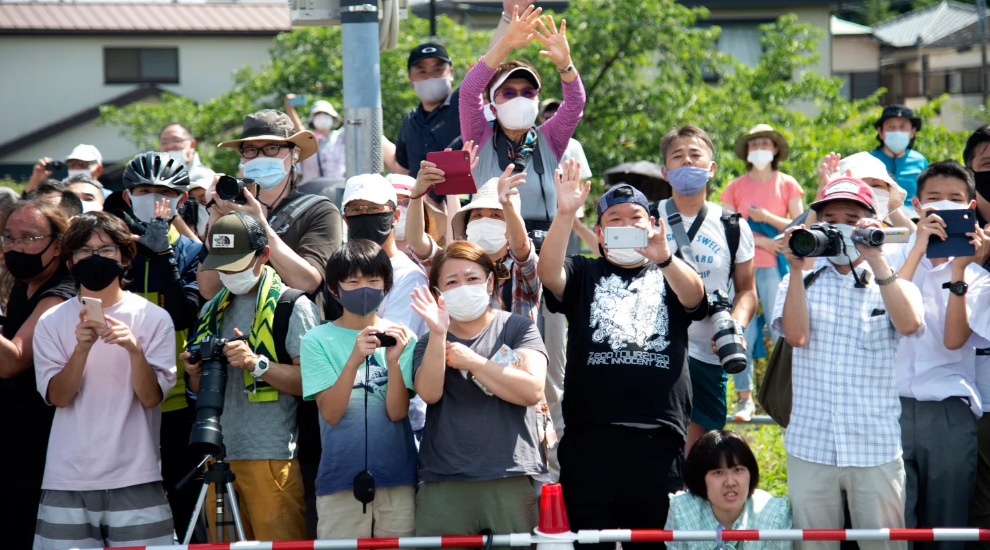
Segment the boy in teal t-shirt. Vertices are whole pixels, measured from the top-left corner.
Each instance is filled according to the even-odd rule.
[[[316,485],[319,539],[328,539],[412,536],[415,532],[415,487],[417,480],[417,454],[407,413],[413,389],[412,366],[416,337],[408,328],[377,318],[376,310],[392,285],[391,261],[378,245],[368,240],[351,240],[335,252],[328,262],[326,279],[330,292],[343,306],[344,314],[335,321],[312,329],[302,340],[300,359],[304,399],[316,401],[319,408],[323,450]],[[353,494],[354,477],[366,469],[375,480],[376,495],[365,511]],[[382,347],[382,335],[396,339],[394,346]]]
[[[910,204],[911,199],[916,195],[918,176],[929,164],[927,159],[919,152],[913,149],[916,134],[922,127],[921,118],[915,116],[912,110],[902,105],[891,105],[885,107],[880,118],[874,125],[877,131],[877,138],[881,145],[869,153],[882,161],[890,174],[907,193],[905,204]]]

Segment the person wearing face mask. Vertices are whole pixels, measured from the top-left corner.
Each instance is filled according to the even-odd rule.
[[[79,296],[50,309],[37,323],[34,339],[36,389],[46,402],[56,408],[46,457],[41,501],[38,508],[33,547],[62,549],[119,545],[171,545],[173,538],[173,519],[163,487],[159,464],[159,432],[161,405],[176,382],[174,329],[168,312],[147,300],[123,289],[125,270],[136,255],[136,247],[128,227],[117,217],[104,212],[89,212],[75,219],[65,234],[61,252],[79,286]],[[103,316],[91,318],[92,309],[83,304],[84,299],[98,299]]]
[[[188,195],[189,175],[184,165],[164,153],[149,152],[137,156],[126,165],[123,178],[125,188],[124,199],[131,207],[130,214],[118,209],[112,212],[125,221],[136,238],[137,254],[130,263],[125,284],[126,289],[164,308],[170,315],[175,331],[175,354],[173,362],[177,369],[177,382],[162,404],[161,448],[164,483],[177,525],[187,526],[198,494],[196,488],[188,485],[179,490],[176,486],[198,463],[199,457],[189,451],[188,440],[194,418],[194,410],[186,396],[187,378],[178,355],[186,346],[189,332],[196,327],[200,306],[200,300],[197,271],[202,244],[180,233],[173,222],[179,218],[176,213]]]
[[[343,305],[344,313],[339,319],[316,328],[306,335],[301,346],[303,398],[315,401],[319,407],[323,454],[316,486],[319,521],[317,537],[327,539],[412,536],[415,530],[415,498],[417,454],[409,419],[410,396],[413,392],[413,353],[417,338],[409,328],[376,315],[384,298],[393,292],[392,265],[386,253],[374,242],[363,239],[349,239],[331,258],[326,269],[331,294]],[[376,479],[375,497],[366,514],[361,503],[354,498],[355,475],[366,470]],[[380,334],[395,338],[395,345],[383,348]]]
[[[757,488],[760,480],[759,465],[748,443],[736,431],[714,430],[703,435],[688,454],[684,467],[684,483],[687,490],[671,496],[671,508],[664,529],[681,531],[688,530],[710,531],[719,528],[738,530],[765,530],[790,529],[793,524],[787,496],[777,497]],[[725,548],[732,550],[789,550],[794,547],[791,541],[772,542],[748,540],[726,542]],[[693,541],[689,542],[666,542],[667,550],[710,550],[711,542]]]
[[[662,169],[668,176],[672,189],[672,198],[658,202],[653,209],[658,223],[663,223],[668,245],[676,255],[694,265],[705,285],[705,291],[709,294],[718,290],[727,293],[734,292],[731,316],[741,328],[750,326],[757,310],[757,285],[754,273],[754,235],[747,222],[707,200],[707,180],[715,169],[713,143],[705,131],[695,126],[688,125],[670,131],[661,139],[660,148],[665,164]],[[694,442],[708,431],[724,428],[728,408],[726,399],[728,376],[712,346],[714,331],[710,319],[692,324],[688,332],[690,341],[688,362],[693,398],[685,454],[689,453]],[[680,175],[693,169],[702,185],[688,185]],[[751,415],[752,406],[740,403],[740,410]],[[671,220],[679,220],[680,228],[674,231]],[[738,372],[736,380],[747,379]],[[690,253],[686,259],[685,247]]]
[[[578,208],[585,203],[591,184],[581,184],[579,164],[569,161],[557,175],[557,213],[543,246],[538,271],[549,311],[565,314],[568,322],[567,371],[564,380],[563,416],[567,431],[559,445],[560,483],[566,487],[564,502],[572,529],[657,528],[669,510],[666,495],[681,488],[681,467],[691,407],[687,350],[689,325],[708,316],[704,284],[698,274],[670,251],[663,223],[654,230],[645,195],[626,183],[611,188],[598,200],[596,232],[602,257],[565,256],[568,237]],[[646,233],[648,247],[631,249],[603,248],[606,228],[635,227]],[[635,489],[628,482],[628,472],[635,472]],[[662,543],[642,545],[662,549]],[[604,550],[609,544],[593,545]]]
[[[921,118],[915,116],[912,110],[902,105],[892,105],[884,107],[880,118],[874,124],[877,131],[877,140],[881,143],[870,153],[883,162],[887,170],[907,193],[907,201],[916,196],[917,177],[929,164],[928,160],[919,152],[913,149],[916,134],[922,127]]]
[[[103,172],[102,156],[99,150],[93,145],[81,144],[76,146],[73,150],[64,160],[68,169],[68,177],[79,175],[87,175],[97,180]],[[25,192],[31,192],[44,180],[52,177],[53,173],[45,167],[55,159],[45,157],[38,160],[25,187]]]
[[[68,178],[63,182],[67,189],[77,195],[82,202],[84,212],[98,211],[103,209],[104,199],[102,183],[88,175],[77,175],[72,177]]]
[[[0,413],[5,418],[18,420],[3,423],[0,432],[3,441],[16,442],[17,452],[0,453],[0,466],[18,473],[8,479],[0,499],[0,524],[6,543],[12,547],[28,548],[32,546],[50,430],[54,412],[38,393],[35,378],[35,356],[32,344],[32,337],[41,315],[77,295],[76,285],[61,257],[61,240],[69,225],[69,217],[62,211],[57,198],[38,197],[28,200],[5,201],[0,214],[0,244],[4,257],[4,269],[0,271],[0,296],[7,296],[3,304],[5,313],[0,340]]]
[[[299,183],[301,185],[315,178],[329,178],[339,180],[344,180],[346,167],[345,156],[345,130],[342,125],[342,119],[331,103],[325,100],[319,100],[313,103],[306,125],[304,125],[295,108],[290,102],[297,95],[288,93],[285,98],[285,111],[292,120],[296,131],[311,130],[317,141],[317,152],[301,162],[302,176]]]
[[[393,186],[398,201],[397,205],[400,215],[395,227],[395,244],[397,249],[407,254],[408,245],[406,241],[406,221],[408,217],[408,209],[410,201],[410,193],[415,183],[415,179],[409,176],[398,174],[389,174],[386,178],[389,183]]]
[[[209,221],[209,210],[207,206],[207,199],[213,180],[212,171],[209,177],[196,176],[190,175],[190,183],[188,189],[188,197],[179,213],[186,225],[191,231],[196,241],[201,243],[205,241],[208,221]]]
[[[306,536],[303,482],[298,455],[301,428],[297,422],[299,409],[295,396],[301,396],[300,349],[303,336],[320,322],[317,308],[303,293],[286,285],[276,270],[267,264],[272,253],[264,223],[243,211],[220,217],[208,231],[209,252],[200,269],[215,271],[224,285],[221,291],[203,307],[195,334],[190,340],[195,344],[207,335],[229,339],[245,336],[243,340],[232,341],[223,350],[229,363],[222,424],[227,461],[236,476],[234,487],[237,492],[245,534],[248,540],[300,540]],[[203,363],[190,364],[188,351],[183,353],[190,389],[198,393]],[[276,319],[288,317],[286,333],[276,333]],[[215,497],[211,488],[206,501],[213,502]],[[214,518],[208,517],[212,531]]]
[[[783,135],[766,124],[759,124],[738,138],[735,144],[736,156],[747,163],[748,172],[728,184],[718,199],[728,209],[742,215],[752,230],[756,247],[754,262],[757,293],[766,316],[773,311],[776,300],[776,288],[788,271],[787,261],[778,253],[779,241],[774,239],[790,222],[789,218],[797,218],[804,210],[802,200],[803,190],[794,178],[778,170],[780,163],[789,157],[789,146]],[[752,322],[746,326],[745,336],[747,344],[747,368],[733,375],[734,387],[739,397],[737,410],[732,414],[735,421],[750,421],[755,410],[755,403],[752,397],[753,381],[753,350],[757,349],[762,323]],[[769,320],[764,316],[763,324]]]
[[[924,308],[918,287],[899,277],[878,248],[852,242],[853,228],[879,228],[871,189],[860,180],[848,176],[835,179],[826,188],[821,199],[811,205],[821,221],[835,226],[844,236],[842,253],[836,256],[814,258],[813,270],[803,272],[804,258],[795,257],[788,243],[799,225],[785,229],[784,254],[792,270],[782,281],[771,317],[771,329],[793,346],[792,365],[793,406],[783,444],[787,453],[788,493],[791,501],[794,529],[842,529],[846,505],[854,528],[904,528],[905,462],[902,458],[895,360],[899,341],[919,338],[927,332]],[[904,541],[859,542],[862,550],[905,549]],[[837,549],[838,543],[805,541],[798,546],[805,550]]]
[[[412,306],[430,328],[416,345],[413,362],[415,390],[428,404],[426,430],[420,450],[419,477],[421,484],[416,495],[416,535],[423,536],[442,532],[467,536],[487,528],[497,533],[529,532],[537,525],[537,494],[532,476],[543,476],[547,471],[540,451],[535,405],[542,400],[547,362],[546,352],[537,328],[529,318],[495,308],[497,267],[483,247],[467,241],[455,241],[436,256],[430,271],[429,285],[416,290]]]
[[[205,228],[208,217],[205,207],[197,209],[196,202],[205,203],[200,196],[193,196],[193,189],[205,189],[212,183],[215,172],[202,163],[196,148],[197,143],[189,127],[179,122],[172,122],[163,127],[159,134],[159,140],[160,150],[175,161],[185,166],[192,183],[189,190],[191,198],[197,201],[186,201],[186,207],[181,210],[181,216],[173,219],[173,224],[178,232],[197,242],[201,242],[205,236]],[[206,187],[196,186],[196,182],[202,182]]]
[[[460,126],[463,139],[479,144],[478,163],[473,170],[475,181],[485,182],[498,177],[510,166],[515,173],[525,173],[525,184],[519,187],[522,208],[520,212],[539,252],[541,240],[555,215],[556,203],[553,175],[582,116],[586,98],[582,82],[571,60],[565,21],[561,20],[559,30],[551,17],[540,18],[542,10],[531,5],[524,9],[517,5],[506,16],[509,21],[504,35],[471,70],[464,79],[460,99]],[[505,60],[511,53],[527,45],[537,38],[545,48],[540,54],[554,63],[560,76],[564,99],[554,116],[537,127],[541,78],[527,62]],[[492,125],[484,119],[485,108],[497,116]],[[485,105],[481,96],[491,101]]]
[[[928,258],[926,252],[934,239],[946,238],[945,225],[939,214],[948,211],[975,208],[975,190],[971,174],[955,160],[932,163],[917,179],[917,195],[912,200],[915,211],[922,213],[917,232],[899,250],[888,254],[901,279],[912,282],[922,291],[927,332],[919,338],[901,341],[897,353],[897,385],[901,408],[900,423],[907,477],[905,508],[906,527],[964,527],[968,525],[970,503],[975,484],[978,458],[977,441],[977,420],[982,414],[982,402],[976,381],[976,349],[990,346],[990,317],[987,313],[990,290],[990,273],[981,267],[990,254],[990,245],[983,230],[974,221],[969,236],[975,246],[975,255],[966,257]],[[927,548],[962,549],[966,543],[915,544]]]

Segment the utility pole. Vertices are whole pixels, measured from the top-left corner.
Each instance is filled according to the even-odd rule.
[[[986,16],[987,18],[987,9],[986,0],[976,0],[981,53],[981,57],[980,76],[981,80],[982,106],[987,109],[988,92],[987,57],[987,43],[988,37]]]
[[[436,22],[436,0],[429,0],[429,6],[430,28],[430,34],[431,38],[436,37],[437,33]]]
[[[376,0],[341,0],[340,18],[342,30],[344,103],[343,108],[346,148],[346,177],[383,171],[383,163],[381,142],[382,130],[378,10]]]

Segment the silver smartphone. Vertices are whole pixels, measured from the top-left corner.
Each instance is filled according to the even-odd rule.
[[[605,249],[618,249],[645,248],[648,243],[648,237],[646,228],[628,227],[606,227],[604,230]]]

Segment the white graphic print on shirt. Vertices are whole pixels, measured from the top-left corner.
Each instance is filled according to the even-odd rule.
[[[371,393],[384,394],[383,386],[388,382],[388,371],[386,367],[380,366],[374,355],[369,356],[371,370],[370,371],[370,379],[368,384],[366,384],[365,377],[365,367],[363,366],[358,369],[356,373],[353,388],[358,389],[362,388]]]
[[[650,353],[664,351],[670,343],[667,339],[669,319],[667,308],[664,303],[665,289],[663,275],[659,269],[654,269],[628,283],[614,274],[600,280],[596,285],[590,320],[591,327],[596,329],[592,336],[594,342],[601,344],[607,340],[612,352],[599,353],[593,352],[589,354],[589,364],[637,363],[664,368],[668,368],[669,358],[666,354]],[[629,351],[620,351],[631,347]]]

